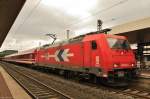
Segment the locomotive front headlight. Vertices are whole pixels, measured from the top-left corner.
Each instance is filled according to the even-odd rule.
[[[113,68],[114,66],[115,68],[119,66],[118,64],[113,64]]]
[[[103,77],[108,77],[108,75],[107,74],[103,74]]]
[[[136,65],[132,63],[131,66],[134,67]]]

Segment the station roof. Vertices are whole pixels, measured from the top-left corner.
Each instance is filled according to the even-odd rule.
[[[0,48],[2,44],[5,39],[5,38],[7,35],[17,16],[19,13],[26,0],[0,0]]]
[[[140,43],[146,43],[150,42],[150,27],[141,29],[138,30],[130,31],[119,34],[116,35],[119,35],[126,36],[131,44]]]
[[[119,35],[126,36],[131,44],[139,43],[150,42],[150,17],[145,18],[140,20],[138,20],[131,22],[127,23],[113,27],[112,28],[112,32],[111,30],[110,34],[115,34]]]

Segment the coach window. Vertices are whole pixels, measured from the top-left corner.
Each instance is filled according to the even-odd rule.
[[[95,40],[94,39],[91,43],[91,46],[93,50],[96,50],[97,48],[97,44]]]

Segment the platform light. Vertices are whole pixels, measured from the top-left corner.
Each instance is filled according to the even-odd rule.
[[[131,66],[134,67],[136,65],[132,63]]]
[[[103,74],[103,77],[108,77],[108,75],[107,74]]]

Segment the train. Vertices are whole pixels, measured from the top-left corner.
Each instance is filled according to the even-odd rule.
[[[21,63],[26,64],[31,64],[36,67],[40,66],[41,67],[45,68],[49,68],[53,70],[57,70],[58,73],[69,76],[70,75],[78,76],[79,78],[83,78],[87,79],[92,80],[95,82],[99,81],[99,80],[105,83],[112,85],[127,85],[134,79],[138,76],[138,72],[136,62],[135,56],[126,37],[122,36],[106,34],[107,33],[102,32],[96,33],[98,32],[92,32],[94,33],[90,33],[78,36],[65,41],[53,44],[48,45],[50,46],[45,46],[29,50],[14,54],[5,56],[3,60],[9,62]]]

